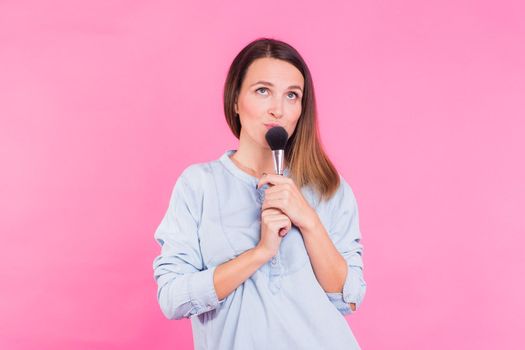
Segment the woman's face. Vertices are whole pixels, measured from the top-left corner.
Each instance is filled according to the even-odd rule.
[[[278,125],[284,127],[290,137],[293,133],[301,113],[301,102],[303,94],[304,79],[300,71],[293,65],[285,61],[272,58],[261,58],[254,61],[248,68],[241,86],[235,108],[240,117],[241,127],[241,139],[249,138],[251,143],[255,143],[265,148],[269,148],[265,138],[266,131],[273,126]]]

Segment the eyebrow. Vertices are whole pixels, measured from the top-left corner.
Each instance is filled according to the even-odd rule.
[[[250,85],[250,87],[258,84],[262,84],[270,86],[274,86],[275,85],[270,82],[264,81],[258,81],[255,83]],[[302,88],[300,86],[296,85],[292,85],[287,88],[289,89],[297,89],[301,91],[302,93]]]

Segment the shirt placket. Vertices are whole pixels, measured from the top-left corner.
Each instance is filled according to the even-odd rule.
[[[269,286],[271,293],[275,294],[279,291],[281,287],[282,269],[282,262],[280,250],[278,250],[277,254],[268,262],[269,266]],[[269,187],[267,183],[261,187],[258,191],[258,196],[260,206],[264,200],[265,190]]]

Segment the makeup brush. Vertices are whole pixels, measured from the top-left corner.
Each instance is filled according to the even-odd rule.
[[[288,140],[288,133],[282,126],[276,126],[269,129],[266,134],[265,137],[272,151],[273,156],[275,173],[279,175],[283,175],[283,171],[284,151],[286,144]]]
[[[283,175],[283,171],[284,151],[286,144],[288,140],[288,133],[282,126],[276,126],[269,129],[266,134],[265,137],[272,151],[273,158],[274,162],[274,167],[275,173],[279,175]],[[285,228],[279,229],[279,236],[283,237],[287,234]]]

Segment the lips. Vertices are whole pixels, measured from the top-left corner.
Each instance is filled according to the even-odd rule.
[[[268,128],[266,129],[269,129],[276,126],[279,126],[279,124],[275,123],[267,123],[263,124]]]

